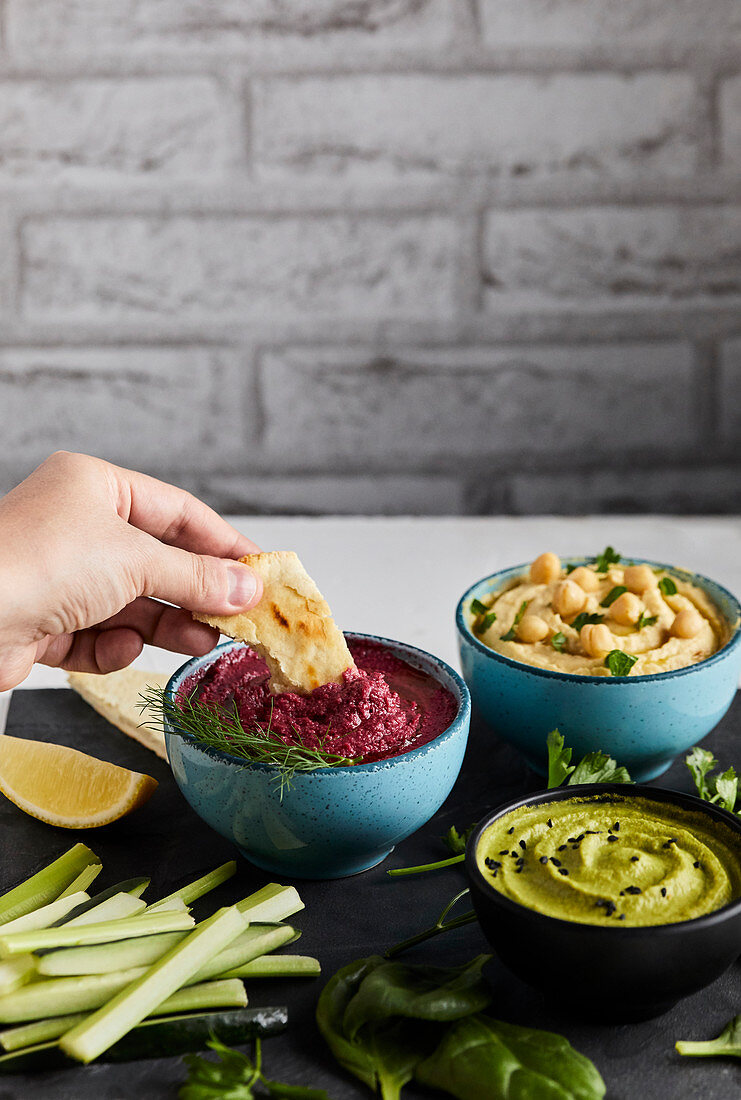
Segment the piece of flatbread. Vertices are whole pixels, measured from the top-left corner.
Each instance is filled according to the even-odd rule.
[[[274,551],[244,556],[240,561],[252,568],[263,580],[263,595],[259,603],[249,611],[231,616],[211,616],[194,613],[194,618],[218,628],[221,633],[244,642],[261,655],[270,669],[270,690],[274,694],[290,691],[306,694],[325,683],[341,681],[343,672],[355,665],[344,636],[333,620],[329,606],[293,551]]]
[[[149,684],[164,688],[170,677],[166,674],[131,668],[121,670],[102,675],[88,673],[72,672],[68,674],[68,684],[100,714],[120,730],[146,747],[163,759],[167,759],[164,733],[138,725],[144,719],[139,709],[140,701],[139,696]]]

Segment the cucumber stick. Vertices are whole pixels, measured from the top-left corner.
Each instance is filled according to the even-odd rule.
[[[0,1023],[6,1024],[95,1009],[145,972],[141,967],[110,974],[34,981],[0,998]]]
[[[37,970],[37,962],[33,954],[23,954],[0,962],[0,998],[6,994],[13,992],[24,985],[35,977]]]
[[[242,1044],[255,1036],[267,1036],[284,1031],[287,1023],[287,1009],[281,1006],[211,1012],[201,1014],[173,1015],[145,1020],[105,1052],[100,1058],[100,1062],[118,1062],[177,1055],[205,1049],[209,1039],[215,1034],[227,1045]],[[62,1054],[56,1042],[52,1040],[25,1047],[0,1056],[0,1074],[12,1074],[73,1068],[79,1065]]]
[[[149,910],[159,909],[166,903],[180,898],[186,906],[203,896],[234,875],[236,871],[236,861],[230,861],[218,867],[204,876],[192,882],[150,905]]]
[[[72,910],[85,901],[89,900],[89,895],[83,891],[80,891],[60,898],[25,915],[15,918],[2,926],[2,934],[8,934],[24,931],[33,931],[48,928],[59,919],[64,917]]]
[[[251,923],[262,922],[276,922],[281,921],[303,909],[304,905],[296,889],[290,886],[285,886],[275,883],[269,883],[263,888],[237,903],[238,910],[247,916]]]
[[[99,865],[101,860],[84,844],[77,844],[52,863],[13,889],[0,896],[0,925],[32,911],[57,899],[60,895],[80,874],[84,869],[92,864]]]
[[[224,948],[246,929],[248,921],[235,905],[222,909],[201,924],[179,944],[170,950],[141,977],[134,981],[95,1013],[63,1035],[59,1041],[60,1047],[67,1055],[87,1064],[121,1038],[185,983],[216,953]]]
[[[134,967],[151,965],[185,937],[186,932],[173,932],[127,940],[120,943],[103,944],[52,951],[40,957],[37,963],[38,973],[44,977],[107,973]],[[258,925],[249,927],[226,948],[206,964],[210,976],[214,976],[297,939],[299,934],[289,925]],[[199,971],[199,977],[206,978],[205,973]]]
[[[0,933],[0,958],[47,948],[76,946],[122,940],[130,937],[149,935],[167,931],[174,931],[192,928],[195,923],[190,914],[177,912],[145,913],[126,918],[81,926],[71,926],[67,925],[30,932],[13,933],[5,936]]]

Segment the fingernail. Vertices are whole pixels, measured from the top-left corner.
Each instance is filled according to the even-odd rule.
[[[251,569],[243,565],[229,566],[229,601],[235,608],[245,608],[252,603],[257,591],[257,579]]]

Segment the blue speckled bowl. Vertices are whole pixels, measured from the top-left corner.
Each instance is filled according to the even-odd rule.
[[[383,860],[396,844],[428,822],[449,794],[462,766],[470,722],[470,696],[462,678],[440,659],[413,646],[370,635],[348,634],[347,638],[379,642],[410,665],[429,674],[452,694],[459,704],[455,721],[432,742],[393,758],[355,766],[325,768],[295,776],[281,800],[278,770],[200,746],[191,739],[166,732],[165,739],[174,778],[188,802],[205,822],[234,843],[248,860],[266,870],[290,877],[328,879],[363,872]],[[184,680],[237,643],[225,643],[203,657],[190,660],[172,676],[166,690],[172,699]]]
[[[700,575],[663,565],[659,567],[703,589],[732,625],[732,636],[724,647],[708,659],[686,668],[652,675],[619,677],[583,676],[538,668],[512,660],[486,647],[471,631],[465,618],[473,598],[483,599],[527,571],[527,563],[497,572],[477,582],[464,593],[457,606],[456,621],[462,670],[474,703],[494,732],[517,747],[539,774],[546,774],[546,734],[557,726],[577,759],[587,752],[597,750],[608,752],[628,768],[634,781],[645,782],[662,774],[676,757],[705,737],[727,712],[735,693],[741,669],[741,606],[733,595],[716,583]],[[583,563],[593,560],[569,556],[569,562]]]

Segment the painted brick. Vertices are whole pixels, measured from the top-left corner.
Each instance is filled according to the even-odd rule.
[[[199,491],[219,512],[235,514],[293,514],[434,515],[459,514],[463,509],[462,482],[457,478],[434,476],[385,476],[370,474],[364,476],[276,477],[231,476],[211,478],[199,487]]]
[[[479,0],[483,32],[486,42],[493,46],[610,46],[625,44],[642,48],[678,42],[694,45],[705,40],[724,42],[741,39],[741,8],[736,0],[674,0],[670,5],[664,0],[524,0]]]
[[[741,244],[741,207],[679,208],[624,207],[588,208],[569,210],[491,210],[486,221],[484,249],[484,279],[489,307],[516,301],[529,304],[558,299],[588,303],[596,299],[608,299],[611,305],[648,303],[664,300],[724,299],[741,295],[741,268],[738,261]]]
[[[145,468],[173,461],[192,463],[194,450],[203,447],[211,404],[211,375],[216,353],[182,349],[134,348],[126,349],[0,349],[0,435],[3,453],[15,466],[34,465],[57,448],[93,453],[119,463]]]
[[[361,317],[388,315],[434,316],[450,312],[454,274],[455,229],[452,221],[437,216],[385,218],[316,215],[312,217],[154,218],[31,218],[22,233],[23,303],[28,316],[84,319],[138,317],[281,317],[342,314]]]
[[[719,108],[721,139],[721,155],[724,162],[736,167],[741,166],[741,75],[724,81],[721,85],[719,96]],[[741,19],[741,6],[739,6],[739,16]]]
[[[652,466],[585,473],[569,471],[554,476],[545,473],[516,476],[510,482],[510,503],[514,512],[521,514],[548,514],[579,515],[605,513],[618,514],[646,513],[675,514],[738,513],[741,509],[741,467],[730,465],[663,467]]]
[[[315,43],[324,54],[361,50],[381,51],[394,46],[417,50],[441,45],[450,36],[454,7],[462,0],[262,0],[191,0],[186,5],[180,0],[30,0],[9,0],[7,15],[8,36],[11,52],[16,55],[95,55],[141,56],[149,53],[203,51],[246,51],[261,59],[267,54],[303,53]]]
[[[721,348],[720,362],[719,409],[720,430],[722,439],[737,449],[741,443],[741,337],[727,341]]]
[[[61,178],[86,182],[107,177],[136,176],[196,176],[200,179],[220,174],[230,155],[226,121],[228,114],[224,98],[214,82],[204,77],[180,79],[36,81],[6,82],[0,86],[0,174]]]
[[[694,91],[691,78],[677,74],[644,74],[629,76],[590,73],[534,77],[514,75],[365,75],[263,80],[256,88],[253,108],[255,157],[261,168],[309,171],[354,171],[366,177],[375,173],[426,172],[474,167],[521,176],[536,172],[630,173],[645,166],[679,173],[691,168],[695,158],[692,122]]]
[[[675,448],[677,423],[684,424],[683,443],[690,447],[697,434],[693,428],[691,396],[692,358],[688,347],[674,343],[650,345],[498,348],[416,351],[392,358],[334,349],[294,349],[265,352],[259,367],[266,419],[265,447],[276,463],[291,463],[299,453],[307,464],[332,464],[341,460],[357,471],[367,461],[383,464],[403,462],[407,469],[452,468],[458,459],[479,460],[490,454],[619,454],[647,448]],[[605,425],[619,418],[619,432],[605,432]]]

